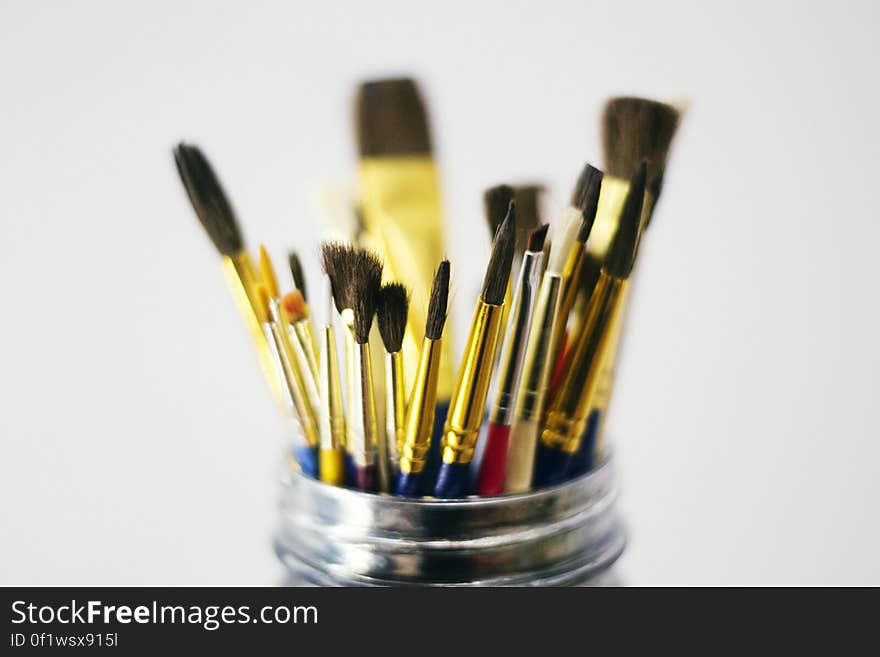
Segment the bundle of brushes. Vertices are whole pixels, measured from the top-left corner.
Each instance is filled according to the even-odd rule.
[[[358,115],[363,205],[361,234],[321,244],[322,279],[313,314],[300,256],[289,254],[292,288],[282,291],[267,251],[261,245],[256,265],[249,255],[232,206],[210,164],[197,147],[182,143],[174,151],[178,171],[196,214],[217,249],[236,300],[248,326],[270,389],[293,424],[292,467],[327,484],[407,497],[457,498],[518,493],[563,482],[589,471],[605,454],[601,440],[639,247],[659,199],[669,149],[680,115],[671,105],[637,98],[614,98],[607,103],[602,124],[606,173],[587,163],[577,178],[570,200],[551,224],[541,222],[541,185],[492,187],[485,195],[486,219],[493,237],[481,289],[457,370],[446,328],[452,264],[442,256],[442,221],[426,116],[413,80],[397,79],[366,83],[359,94]]]

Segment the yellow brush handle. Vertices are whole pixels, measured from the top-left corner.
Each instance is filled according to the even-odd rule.
[[[515,419],[511,428],[504,484],[504,493],[511,493],[527,492],[531,487],[538,428],[538,420]]]
[[[331,485],[340,486],[345,484],[345,464],[344,451],[340,448],[321,448],[319,451],[319,476],[320,480]]]

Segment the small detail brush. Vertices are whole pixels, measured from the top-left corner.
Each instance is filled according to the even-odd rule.
[[[320,344],[319,348],[320,364],[319,370],[320,374],[319,383],[320,409],[318,416],[319,426],[319,449],[318,456],[319,476],[321,480],[332,485],[342,485],[346,483],[345,433],[346,429],[342,393],[339,375],[336,341],[333,325],[333,301],[329,277],[324,276],[324,309],[323,322],[320,327]],[[297,294],[304,290],[304,286],[299,286]]]
[[[391,283],[382,286],[378,299],[376,316],[379,330],[385,349],[385,441],[379,444],[387,447],[378,454],[380,469],[380,481],[387,477],[389,483],[396,480],[404,434],[404,427],[406,416],[406,396],[402,347],[406,327],[409,302],[406,289],[401,283]]]
[[[543,247],[548,228],[546,224],[533,231],[524,252],[502,345],[498,371],[496,375],[494,399],[490,413],[488,431],[477,483],[477,494],[487,496],[502,494],[504,488],[504,471],[506,466],[511,422],[513,414],[514,396],[519,385],[526,344],[529,334],[543,255]]]
[[[434,276],[425,326],[425,334],[407,410],[403,442],[400,452],[399,474],[396,486],[396,494],[407,497],[417,497],[427,493],[424,479],[426,463],[432,439],[442,347],[442,335],[446,319],[450,274],[450,264],[448,260],[442,260]]]
[[[466,496],[470,490],[469,470],[483,417],[497,344],[502,325],[505,292],[508,286],[515,239],[515,203],[511,202],[506,217],[495,237],[481,295],[476,307],[464,353],[451,399],[441,441],[441,465],[434,491],[435,496],[441,498],[456,498]]]
[[[300,318],[292,322],[291,326],[306,353],[315,380],[319,378],[318,369],[318,349],[316,336],[310,316],[311,312],[308,303],[304,273],[298,256],[294,251],[288,254],[288,260],[295,288],[302,295],[304,312]]]

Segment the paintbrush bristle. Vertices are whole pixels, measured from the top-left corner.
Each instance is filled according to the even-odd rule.
[[[596,215],[601,184],[604,175],[601,170],[587,163],[578,178],[571,197],[570,205],[581,210],[584,217],[581,229],[578,234],[577,241],[584,243],[587,239]]]
[[[450,278],[450,264],[448,260],[442,260],[434,276],[427,314],[425,333],[425,337],[432,340],[437,340],[441,338],[447,315],[447,309]]]
[[[340,314],[346,308],[350,307],[349,301],[344,295],[349,289],[346,283],[351,280],[351,271],[347,268],[351,261],[350,254],[355,250],[351,245],[340,242],[324,242],[321,249],[323,270],[330,280],[332,297],[337,310]]]
[[[232,256],[243,250],[244,241],[232,207],[213,169],[198,147],[181,142],[174,150],[175,163],[181,180],[199,220],[218,251],[223,255]]]
[[[356,99],[356,128],[359,153],[361,158],[404,155],[431,155],[431,143],[426,110],[415,81],[409,78],[391,78],[364,82],[360,85]]]
[[[378,297],[376,315],[379,331],[387,353],[395,353],[400,352],[406,327],[408,308],[408,296],[406,288],[401,283],[389,283],[381,287]]]
[[[607,273],[618,278],[628,278],[632,270],[637,253],[642,227],[642,209],[644,200],[647,174],[647,165],[643,162],[636,171],[630,182],[630,187],[619,220],[618,227],[606,257],[604,268]]]
[[[288,262],[295,288],[301,293],[303,300],[307,302],[308,298],[304,273],[300,259],[297,253],[292,250],[288,255]]]
[[[492,251],[485,275],[481,298],[486,304],[499,305],[503,303],[508,284],[514,251],[516,214],[515,202],[511,200],[508,208],[506,217],[499,228],[493,242]]]
[[[542,252],[549,226],[548,224],[544,224],[530,233],[527,251],[532,252]]]
[[[309,315],[303,296],[299,290],[295,290],[285,294],[282,298],[282,305],[289,318],[292,323],[298,322],[308,317]]]
[[[671,143],[678,127],[680,113],[673,105],[636,97],[617,97],[607,100],[602,117],[602,140],[606,170],[609,175],[626,180],[630,178],[643,161],[648,162],[647,179],[650,186],[660,187]]]
[[[483,196],[485,217],[491,236],[495,236],[502,223],[506,218],[510,203],[514,196],[515,192],[512,186],[502,184],[490,188],[485,191]]]
[[[537,184],[519,185],[514,187],[514,199],[516,203],[516,239],[515,254],[519,256],[526,250],[531,233],[541,225],[541,196],[545,190],[544,186]]]
[[[369,335],[375,313],[380,290],[383,264],[378,255],[364,249],[352,249],[347,256],[351,261],[343,265],[343,269],[351,271],[351,278],[344,283],[340,282],[348,291],[343,294],[353,312],[353,330],[355,341],[359,344],[366,344],[369,340]]]

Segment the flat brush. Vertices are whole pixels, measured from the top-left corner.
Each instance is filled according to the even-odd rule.
[[[380,469],[380,482],[386,479],[394,483],[399,466],[400,454],[404,438],[404,428],[406,417],[406,395],[402,346],[406,326],[409,301],[406,288],[400,283],[391,283],[382,286],[379,294],[376,314],[379,330],[385,350],[385,441],[379,445],[387,447],[378,454]]]
[[[584,216],[581,210],[572,206],[567,206],[558,218],[556,234],[550,249],[548,263],[541,280],[530,330],[519,385],[516,393],[504,479],[504,493],[526,492],[531,486],[535,448],[542,412],[552,370],[552,353],[555,347],[561,297],[564,282],[565,268],[578,237],[583,231]]]
[[[319,349],[320,365],[319,386],[320,408],[318,416],[319,426],[319,445],[318,460],[319,476],[322,481],[332,485],[344,485],[346,481],[346,461],[345,457],[346,429],[341,386],[339,376],[336,342],[332,319],[333,301],[329,277],[324,276],[324,309],[323,322],[320,327],[320,342]],[[300,291],[305,288],[300,286]]]
[[[316,381],[318,377],[318,349],[316,336],[310,316],[311,312],[308,303],[304,273],[298,255],[291,251],[288,255],[288,261],[295,289],[301,294],[303,301],[303,313],[297,320],[292,322],[291,326],[309,359],[309,364]]]
[[[306,442],[295,448],[296,458],[303,472],[309,476],[316,477],[318,473],[315,452],[318,440],[318,428],[316,412],[318,401],[317,392],[304,375],[294,351],[298,346],[290,339],[286,330],[287,318],[277,300],[271,298],[267,286],[261,283],[256,286],[257,301],[260,306],[261,314],[267,318],[262,326],[263,334],[271,348],[283,397],[291,416],[299,425],[299,434]]]
[[[515,394],[518,387],[525,353],[525,348],[531,325],[535,296],[540,275],[544,243],[548,228],[546,224],[533,232],[524,252],[504,336],[496,379],[494,397],[490,412],[488,433],[479,472],[476,491],[478,495],[488,496],[501,494],[504,489],[504,473],[506,465]]]
[[[606,235],[616,224],[617,217],[613,215],[615,196],[619,196],[628,183],[628,179],[644,160],[647,164],[647,184],[642,219],[645,229],[650,224],[660,195],[670,149],[681,118],[681,112],[671,105],[647,99],[630,97],[617,97],[609,100],[604,109],[601,122],[603,155],[609,178],[609,201],[603,201],[604,212],[595,249],[590,243],[590,270],[587,277],[586,289],[591,292],[598,279],[602,256],[601,251],[602,233]],[[585,438],[572,465],[572,472],[582,472],[590,467],[595,444],[604,424],[614,384],[614,377],[621,339],[628,307],[628,300],[624,300],[623,306],[606,350]]]
[[[591,296],[583,327],[575,342],[563,381],[548,410],[544,427],[539,441],[535,465],[534,482],[537,487],[562,482],[569,471],[572,458],[577,452],[585,430],[593,398],[598,382],[603,353],[622,305],[627,284],[636,256],[642,224],[641,219],[646,179],[646,168],[643,164],[635,173],[621,215],[618,229],[600,273],[599,280]]]
[[[266,319],[256,291],[259,278],[250,257],[245,248],[243,237],[233,209],[212,167],[198,147],[181,142],[173,151],[177,171],[197,217],[222,258],[223,269],[234,298],[245,320],[255,345],[264,375],[277,399],[282,399],[275,371],[275,365],[269,345],[263,333],[262,324]]]
[[[396,484],[396,494],[407,497],[417,497],[426,493],[425,468],[431,444],[434,427],[438,380],[442,348],[442,335],[446,319],[450,274],[450,262],[444,259],[440,264],[433,280],[425,327],[425,334],[407,410],[403,440],[400,452],[399,474]]]
[[[417,84],[413,79],[401,77],[372,80],[360,84],[355,102],[355,122],[359,160],[359,176],[362,214],[365,232],[371,245],[375,245],[384,260],[386,279],[405,282],[410,291],[411,305],[402,349],[407,383],[413,381],[422,335],[422,319],[425,315],[435,267],[445,253],[443,217],[438,173],[433,157],[428,112]],[[451,390],[454,373],[451,355],[447,350],[441,357],[441,368],[438,386],[441,407],[437,413],[442,416]]]
[[[451,399],[441,441],[441,465],[434,491],[435,496],[441,498],[458,498],[469,494],[469,470],[483,417],[497,344],[502,325],[505,293],[509,279],[515,239],[515,203],[511,201],[506,218],[495,237],[481,295],[476,307],[464,353]]]
[[[382,263],[375,255],[367,251],[343,246],[332,269],[333,273],[328,272],[337,306],[342,305],[351,310],[353,346],[350,353],[351,397],[348,403],[349,413],[347,420],[347,446],[354,462],[357,488],[364,491],[388,490],[390,482],[379,480],[380,470],[377,461],[377,453],[385,448],[379,444],[385,441],[384,433],[378,431],[377,413],[373,387],[372,366],[369,345],[369,335],[375,313],[377,300],[381,287]]]

